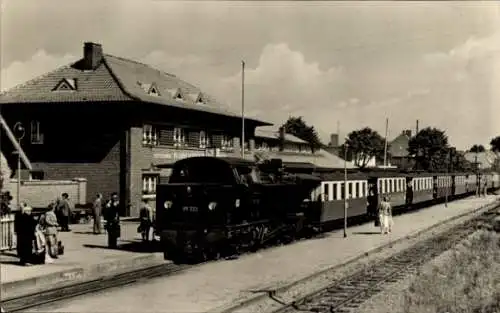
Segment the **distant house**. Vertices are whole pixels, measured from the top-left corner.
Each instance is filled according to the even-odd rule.
[[[403,130],[401,134],[399,135],[389,143],[388,154],[390,158],[390,163],[395,166],[399,168],[407,168],[411,166],[412,160],[409,154],[409,142],[412,134],[411,130]]]
[[[240,156],[241,136],[241,115],[231,111],[195,86],[173,75],[136,61],[103,53],[102,45],[94,43],[85,43],[82,58],[4,92],[0,97],[2,127],[11,128],[18,122],[22,122],[27,132],[21,143],[23,155],[23,168],[37,174],[38,179],[69,179],[77,177],[87,178],[87,199],[91,200],[98,191],[108,197],[111,192],[119,192],[122,203],[131,206],[121,214],[137,216],[141,199],[155,199],[156,185],[162,177],[170,174],[156,165],[174,162],[187,157],[205,155]],[[10,132],[1,131],[1,151],[11,170],[17,169],[17,159],[12,153],[16,148]],[[256,126],[273,125],[247,116],[245,123],[245,146],[252,146]]]
[[[309,144],[305,141],[290,134],[285,133],[283,129],[276,130],[275,128],[262,126],[255,129],[255,152],[254,154],[257,159],[265,159],[278,158],[283,160],[283,162],[291,164],[297,164],[301,163],[324,168],[340,169],[344,167],[344,160],[336,155],[328,152],[324,149],[320,149],[313,152]],[[346,168],[356,168],[352,162],[346,162]]]

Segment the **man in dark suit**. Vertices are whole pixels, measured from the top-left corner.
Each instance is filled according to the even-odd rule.
[[[60,215],[60,219],[61,231],[67,232],[72,231],[69,229],[69,225],[71,213],[71,208],[69,200],[69,196],[67,193],[63,193],[62,198],[58,201],[57,206],[57,211]]]

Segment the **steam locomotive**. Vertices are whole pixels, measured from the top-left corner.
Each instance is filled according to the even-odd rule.
[[[380,195],[389,196],[396,211],[443,200],[447,197],[451,200],[476,192],[478,186],[485,186],[490,189],[498,189],[500,185],[499,175],[494,173],[479,175],[468,173],[453,173],[449,174],[384,172],[348,173],[346,189],[344,173],[285,170],[281,160],[272,160],[260,164],[239,158],[193,157],[178,161],[173,165],[169,183],[157,185],[156,202],[156,230],[160,237],[165,259],[179,260],[188,257],[198,261],[218,258],[222,254],[237,254],[245,250],[255,250],[267,244],[292,241],[298,237],[310,236],[323,230],[335,222],[344,218],[344,204],[347,203],[347,217],[374,217]]]

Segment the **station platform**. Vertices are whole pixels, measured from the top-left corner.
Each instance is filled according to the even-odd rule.
[[[96,279],[108,274],[116,273],[158,263],[164,263],[163,255],[159,253],[152,253],[141,241],[140,234],[137,233],[138,222],[121,222],[121,237],[118,242],[118,249],[108,249],[107,244],[107,235],[103,233],[99,235],[92,234],[92,223],[86,224],[74,224],[70,226],[72,232],[60,232],[57,237],[64,245],[64,254],[54,261],[54,263],[38,265],[22,266],[18,264],[19,260],[15,251],[5,251],[0,254],[1,280],[1,286],[2,298],[7,298],[37,291],[41,289],[54,287],[89,279]]]
[[[191,269],[178,275],[150,280],[142,283],[83,297],[54,305],[49,308],[32,309],[31,312],[95,312],[218,312],[240,301],[254,297],[256,291],[275,288],[291,283],[331,267],[342,264],[369,251],[398,241],[451,218],[465,214],[500,200],[497,195],[478,198],[472,197],[449,203],[447,207],[443,204],[394,217],[395,224],[391,235],[381,235],[378,228],[371,223],[348,228],[348,238],[343,238],[343,230],[334,231],[315,239],[299,241],[292,244],[243,255],[238,259],[213,262]]]

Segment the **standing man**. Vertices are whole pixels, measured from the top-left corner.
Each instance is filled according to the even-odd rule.
[[[93,233],[96,234],[100,234],[101,232],[101,225],[102,205],[103,207],[102,198],[102,194],[98,193],[95,200],[93,204]]]
[[[117,241],[120,236],[120,226],[119,213],[122,211],[120,202],[119,201],[118,196],[116,192],[111,194],[111,199],[107,202],[106,207],[104,213],[104,217],[106,221],[106,229],[108,233],[108,244],[109,248],[117,248]]]
[[[21,211],[16,212],[14,224],[14,230],[16,234],[17,238],[17,253],[20,260],[20,265],[30,265],[33,261],[33,243],[35,239],[35,229],[37,224],[32,215],[32,208],[25,203],[21,203]]]
[[[149,203],[148,199],[143,199],[143,203],[141,208],[140,211],[140,223],[139,227],[143,242],[149,242],[150,232],[151,228],[153,224],[153,213],[152,209],[149,205]],[[154,239],[154,234],[153,237]]]
[[[69,225],[71,213],[71,209],[69,200],[69,196],[67,193],[63,193],[61,198],[58,202],[57,206],[57,210],[60,214],[60,219],[61,231],[66,232],[72,231],[69,229]]]

